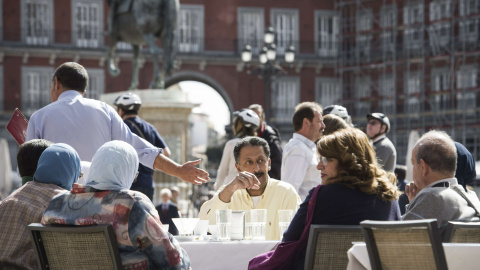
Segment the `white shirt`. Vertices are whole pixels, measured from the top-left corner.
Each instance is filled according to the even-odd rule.
[[[284,146],[281,171],[282,180],[289,183],[295,188],[301,198],[302,201],[304,201],[310,190],[320,184],[321,184],[321,176],[320,172],[316,167],[318,162],[317,157],[316,146],[314,142],[300,134],[294,133],[292,139]]]
[[[86,161],[91,161],[94,154],[104,143],[114,140],[121,140],[126,142],[133,146],[137,152],[140,163],[152,169],[153,165],[155,159],[162,150],[154,146],[131,132],[114,109],[106,103],[91,99],[84,98],[78,91],[70,90],[64,92],[59,96],[58,100],[46,106],[32,114],[27,128],[26,141],[34,139],[45,139],[57,143],[66,143],[73,147],[79,155],[81,160]]]
[[[235,166],[234,149],[235,145],[242,139],[236,138],[228,141],[225,146],[222,157],[219,167],[217,171],[217,176],[216,181],[214,185],[215,190],[218,190],[221,186],[226,185],[233,181],[238,174],[238,171]]]

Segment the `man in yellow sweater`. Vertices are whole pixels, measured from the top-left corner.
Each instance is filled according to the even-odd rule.
[[[291,184],[270,178],[267,173],[270,169],[270,150],[268,144],[264,139],[257,137],[246,137],[237,143],[234,149],[235,165],[238,171],[238,174],[233,181],[219,189],[212,199],[204,203],[200,209],[199,218],[205,220],[209,220],[209,224],[212,225],[216,223],[215,210],[220,209],[244,210],[257,209],[267,209],[266,240],[279,240],[278,214],[278,210],[285,210],[290,209],[296,212],[301,202],[299,195]]]

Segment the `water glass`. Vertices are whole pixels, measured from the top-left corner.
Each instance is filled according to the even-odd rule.
[[[250,212],[252,235],[252,240],[265,240],[266,232],[267,210],[268,209],[251,209]]]
[[[284,233],[287,229],[288,228],[293,217],[293,210],[278,210],[278,215],[279,229],[279,233],[280,239],[282,239]]]
[[[243,240],[244,238],[244,232],[245,224],[244,219],[245,211],[232,211],[232,216],[231,235],[231,240]]]
[[[251,214],[250,210],[246,210],[245,213],[245,225],[244,236],[244,240],[252,240],[252,227]]]
[[[231,237],[231,230],[232,214],[232,210],[230,209],[220,209],[216,210],[216,214],[217,236],[217,240],[220,241],[230,241]]]

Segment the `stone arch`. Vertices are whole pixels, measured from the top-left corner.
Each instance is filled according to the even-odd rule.
[[[218,92],[225,102],[230,112],[234,112],[234,108],[233,103],[230,98],[228,94],[222,86],[214,79],[202,73],[194,71],[181,71],[175,73],[168,77],[165,81],[165,89],[173,85],[182,81],[196,81],[201,82],[211,87]]]

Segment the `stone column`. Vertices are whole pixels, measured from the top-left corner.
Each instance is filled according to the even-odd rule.
[[[170,158],[180,164],[182,164],[191,159],[191,149],[189,137],[190,127],[189,117],[193,108],[198,105],[188,101],[187,94],[180,89],[177,84],[166,90],[155,90],[151,89],[130,91],[138,95],[142,101],[142,105],[139,112],[139,116],[154,126],[168,145],[172,153]],[[154,198],[154,203],[160,203],[160,198],[159,193],[161,188],[167,188],[176,185],[181,189],[181,198],[185,199],[191,188],[191,184],[187,184],[177,178],[155,170],[154,176],[154,180],[156,188]],[[116,98],[120,95],[129,91],[111,93],[102,95],[101,99],[112,106]]]

